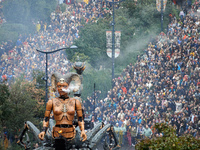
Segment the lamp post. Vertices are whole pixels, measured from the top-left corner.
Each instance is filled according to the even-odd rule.
[[[112,24],[112,83],[114,78],[114,71],[115,59],[114,61],[115,57],[115,39],[114,35],[115,31],[115,19],[114,12],[115,14],[114,7],[114,0],[112,0],[112,4],[113,14],[113,20],[111,26]],[[112,84],[112,90],[114,88],[113,85],[113,83]]]
[[[48,54],[54,53],[65,49],[77,49],[78,47],[74,45],[71,46],[66,48],[63,48],[52,51],[43,51],[36,49],[38,52],[43,53],[46,55],[46,64],[45,75],[44,79],[46,83],[45,90],[46,94],[45,99],[45,105],[48,100]]]
[[[161,32],[163,32],[163,0],[161,0]]]
[[[112,90],[114,87],[113,81],[114,77],[114,73],[115,67],[114,69],[115,63],[115,9],[114,5],[116,4],[120,4],[118,3],[122,2],[126,0],[117,1],[116,3],[114,0],[112,0],[112,2],[107,0],[106,1],[111,3],[112,5],[112,11],[113,19],[111,24],[112,28],[112,82],[111,80],[112,86]],[[113,91],[112,93],[112,100],[113,98]]]
[[[96,102],[95,97],[95,82],[94,85],[94,111],[93,109],[95,115],[95,100]]]

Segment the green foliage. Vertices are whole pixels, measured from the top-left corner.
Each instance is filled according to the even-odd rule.
[[[10,108],[12,111],[11,117],[9,119],[8,117],[9,123],[7,126],[14,131],[18,131],[26,120],[34,121],[34,117],[33,119],[34,114],[33,113],[37,103],[36,104],[36,100],[32,99],[31,95],[28,90],[30,85],[27,83],[22,83],[22,81],[17,81],[16,83],[11,86],[10,94],[11,93],[9,100],[12,104],[12,105]]]
[[[7,21],[14,23],[22,23],[26,22],[26,21],[28,18],[30,14],[30,5],[28,5],[28,1],[22,0],[8,0],[3,3],[3,12]]]
[[[56,0],[50,0],[52,1],[46,0],[28,0],[30,1],[24,0],[7,0],[3,2],[3,13],[7,22],[7,23],[0,26],[0,32],[1,36],[0,41],[6,41],[11,40],[16,41],[17,39],[19,34],[28,34],[33,33],[36,29],[34,24],[32,23],[39,20],[46,21],[48,24],[50,21],[50,14],[55,10],[57,2]]]
[[[171,10],[172,16],[173,14],[176,18],[180,18],[179,13],[180,11],[174,7],[177,7],[174,5],[173,4],[170,11],[170,9],[166,9],[170,12]]]
[[[18,39],[18,35],[20,34],[24,34],[32,32],[31,31],[28,26],[22,24],[10,23],[4,23],[6,24],[2,24],[0,27],[0,32],[1,36],[0,37],[0,41],[10,41],[8,40],[16,41]]]
[[[33,91],[34,95],[32,95],[32,98],[38,101],[36,102],[39,104],[35,109],[33,113],[34,113],[34,117],[39,118],[43,118],[45,107],[44,103],[45,97],[45,90],[46,82],[41,78],[45,77],[45,73],[43,71],[37,70],[33,70],[32,74],[33,80],[32,84],[31,85],[32,89],[30,90]]]
[[[85,55],[90,57],[91,63],[91,64],[96,65],[106,57],[106,49],[105,51],[106,43],[105,36],[106,24],[105,26],[103,20],[99,20],[97,24],[95,23],[89,23],[84,29],[83,27],[80,33],[81,38],[75,41],[75,45],[76,45],[81,48],[79,50],[80,53],[84,53]],[[71,58],[69,55],[69,59]]]
[[[62,12],[64,12],[66,10],[67,4],[66,3],[62,3],[60,6]]]
[[[5,84],[0,84],[0,125],[1,123],[0,127],[0,131],[2,127],[5,126],[6,119],[9,117],[10,117],[10,113],[9,106],[10,105],[7,100],[8,100],[8,99],[10,95],[10,93],[7,85]]]
[[[134,17],[134,16],[137,11],[137,5],[135,5],[135,2],[134,4],[132,0],[125,0],[127,1],[123,2],[122,6],[127,8],[128,9],[128,13],[130,17]]]
[[[89,63],[90,62],[90,58],[83,53],[76,52],[73,57],[71,61],[72,62],[76,62],[77,60],[78,57],[80,61],[83,62],[88,62]]]
[[[124,2],[123,6],[127,8],[128,9],[128,13],[130,17],[135,19],[135,21],[133,21],[134,26],[138,27],[140,31],[140,33],[148,33],[154,28],[153,32],[156,31],[156,33],[160,32],[160,26],[161,12],[158,12],[156,8],[156,1],[152,0],[141,1],[137,6],[130,0],[128,0]],[[163,12],[164,14],[164,28],[167,28],[167,26],[169,22],[169,14],[171,13],[177,17],[179,15],[177,15],[179,11],[173,6],[169,0],[167,3],[167,5],[165,11]],[[158,28],[158,30],[157,31],[154,29]],[[151,30],[149,30],[150,28]]]
[[[55,11],[56,6],[57,2],[57,0],[50,0],[52,1],[46,0],[31,0],[29,3],[30,7],[31,5],[30,13],[31,11],[31,16],[29,16],[35,20],[39,20],[48,22],[50,20],[50,16],[51,12]]]
[[[10,95],[8,87],[6,84],[0,84],[0,94],[1,92],[0,97],[0,105],[2,105],[9,96]]]
[[[176,135],[176,128],[175,130],[172,126],[165,123],[158,123],[155,125],[155,129],[157,129],[158,133],[162,133],[164,135],[161,137],[154,137],[151,139],[147,138],[143,139],[136,145],[136,149],[139,150],[196,150],[200,148],[200,139],[195,139],[192,135],[188,134],[178,137]]]
[[[45,90],[45,81],[41,78],[45,77],[45,73],[43,71],[37,70],[33,70],[32,75],[34,81],[35,79],[36,85],[34,85],[38,88],[41,88]]]
[[[108,70],[100,70],[94,69],[88,64],[86,64],[86,69],[83,74],[83,88],[82,99],[85,100],[86,100],[87,96],[93,96],[90,94],[94,92],[94,82],[95,84],[95,90],[100,90],[101,92],[100,98],[104,98],[106,96],[107,92],[107,91],[111,89],[111,72]]]
[[[35,83],[31,82],[26,82],[23,80],[17,79],[16,82],[9,86],[10,87],[8,90],[8,86],[7,86],[3,84],[0,85],[0,101],[1,99],[0,106],[0,128],[6,126],[8,130],[9,129],[8,133],[16,134],[17,135],[20,128],[23,126],[24,122],[28,120],[36,124],[38,124],[38,120],[36,118],[44,117],[43,116],[45,107],[39,103],[43,102],[42,101],[43,96],[44,98],[44,94],[43,90],[36,89],[35,87]]]
[[[49,1],[47,0],[33,0],[29,1],[25,0],[17,0],[19,1],[13,0],[8,0],[3,3],[3,12],[8,22],[17,23],[28,23],[29,21],[36,20],[42,20],[44,21],[49,19],[50,15],[51,12],[55,10],[57,2],[54,0]]]

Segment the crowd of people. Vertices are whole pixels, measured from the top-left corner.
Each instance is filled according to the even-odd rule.
[[[124,144],[135,145],[136,140],[145,137],[151,138],[153,136],[160,137],[164,135],[156,131],[154,127],[155,123],[167,123],[175,128],[177,136],[189,133],[196,138],[200,138],[200,35],[200,14],[198,14],[198,9],[199,1],[196,1],[190,11],[182,11],[180,14],[180,19],[173,16],[170,23],[168,26],[168,31],[166,34],[162,32],[156,39],[152,40],[144,51],[144,55],[138,56],[135,64],[129,64],[123,71],[121,75],[113,80],[114,88],[108,92],[106,99],[100,99],[98,103],[94,105],[94,96],[87,99],[84,104],[86,110],[91,113],[95,109],[92,116],[92,122],[104,122],[105,124],[110,123],[114,125],[114,128],[118,135],[120,146],[123,146]],[[98,100],[99,91],[95,95],[96,102]]]
[[[71,1],[71,5],[67,5],[66,9],[63,13],[58,5],[56,9],[50,16],[51,20],[49,24],[41,20],[33,22],[36,28],[36,32],[34,34],[24,35],[20,34],[18,39],[16,43],[12,41],[5,41],[0,44],[0,83],[6,81],[5,83],[8,85],[17,78],[23,76],[24,79],[28,81],[32,81],[33,77],[33,71],[45,71],[46,61],[45,55],[36,51],[36,49],[43,51],[50,51],[61,48],[68,47],[72,46],[75,39],[79,37],[79,30],[86,24],[90,22],[97,22],[99,18],[104,18],[110,15],[110,7],[109,3],[104,3],[91,1],[91,3],[87,4],[84,2]],[[48,55],[48,68],[49,80],[51,74],[56,71],[64,74],[68,72],[72,69],[73,65],[67,58],[67,55],[64,50]],[[7,147],[6,141],[8,133],[0,134],[0,140],[1,146],[3,145]],[[2,18],[2,23],[5,22],[4,16],[2,10],[3,5],[1,3],[5,0],[0,0],[0,22]],[[62,0],[58,2],[62,5]],[[12,141],[10,138],[9,140],[11,143]],[[2,144],[1,140],[5,142]]]
[[[79,31],[86,23],[91,22],[96,22],[99,18],[103,18],[107,16],[110,12],[109,5],[105,3],[95,2],[88,5],[83,2],[78,2],[74,1],[73,4],[67,5],[66,11],[62,12],[59,4],[55,11],[51,13],[51,23],[47,24],[46,22],[40,21],[34,22],[36,29],[36,33],[33,35],[24,36],[19,34],[19,38],[16,43],[10,41],[2,42],[0,46],[0,54],[1,58],[0,65],[0,76],[2,81],[4,80],[11,81],[15,78],[19,77],[23,74],[25,79],[30,80],[32,79],[32,70],[45,70],[45,66],[46,60],[45,55],[38,52],[35,50],[38,49],[44,51],[49,51],[65,47],[69,47],[72,46],[74,40],[79,37]],[[49,76],[53,71],[58,71],[64,74],[70,70],[72,66],[71,62],[67,60],[67,57],[64,51],[59,51],[48,56],[48,70]],[[102,4],[103,9],[100,9]]]
[[[135,64],[130,63],[123,71],[121,75],[113,80],[114,88],[109,91],[106,98],[99,100],[94,106],[94,97],[88,97],[87,100],[83,101],[86,113],[91,114],[92,122],[101,122],[113,124],[118,136],[120,145],[123,146],[127,142],[130,146],[135,144],[135,139],[155,136],[159,137],[164,135],[159,133],[153,128],[155,124],[165,122],[174,127],[178,136],[188,133],[192,135],[196,138],[200,138],[200,57],[200,17],[198,13],[199,0],[196,0],[190,11],[184,9],[180,14],[180,18],[172,17],[166,34],[162,33],[155,39],[150,42],[143,55],[138,56]],[[58,6],[55,12],[51,12],[51,25],[41,21],[35,23],[37,31],[34,35],[30,35],[27,37],[20,35],[16,43],[9,41],[5,42],[0,45],[1,62],[0,63],[0,73],[1,79],[10,81],[24,73],[24,77],[28,80],[32,80],[32,70],[45,70],[45,66],[46,60],[44,55],[37,52],[36,49],[48,51],[71,46],[75,38],[79,38],[79,30],[83,27],[85,23],[92,22],[97,22],[99,18],[104,18],[110,15],[110,7],[109,3],[104,3],[94,2],[87,5],[81,2],[74,2],[74,4],[68,6],[65,12],[61,12]],[[53,71],[58,71],[64,74],[70,70],[73,65],[66,58],[65,53],[61,51],[56,53],[49,55],[48,70],[50,75]],[[95,99],[98,100],[98,95],[102,92],[98,92]],[[92,114],[93,108],[95,110]]]

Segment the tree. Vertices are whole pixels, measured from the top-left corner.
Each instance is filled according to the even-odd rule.
[[[55,10],[57,2],[56,0],[50,0],[52,1],[46,0],[29,0],[31,1],[23,0],[7,0],[3,2],[2,1],[3,7],[3,13],[5,17],[6,21],[0,28],[0,34],[2,35],[0,39],[2,41],[6,41],[10,40],[15,41],[17,40],[19,34],[27,34],[34,33],[36,30],[34,23],[34,22],[39,21],[44,21],[48,23],[50,22],[50,14]]]
[[[79,60],[77,60],[78,57],[81,62],[85,62],[89,63],[90,62],[90,58],[83,53],[76,52],[71,60],[72,63],[73,61],[73,63]]]
[[[13,0],[9,0],[4,2],[3,3],[3,13],[5,17],[6,21],[0,28],[0,32],[2,36],[1,36],[0,40],[3,41],[11,40],[13,41],[17,40],[18,35],[32,32],[32,28],[33,29],[30,23],[31,23],[30,12],[30,6],[28,3],[28,1],[20,0],[17,1]],[[28,27],[27,25],[28,23]]]
[[[9,102],[9,107],[10,115],[7,119],[6,117],[6,125],[9,130],[10,133],[18,134],[19,129],[23,126],[24,122],[28,120],[36,124],[37,126],[39,120],[35,119],[38,118],[43,117],[44,109],[43,103],[44,91],[36,88],[34,82],[29,82],[22,80],[18,80],[10,86],[10,91],[9,89],[10,94],[8,99],[7,100],[8,104]]]
[[[101,92],[101,94],[99,98],[105,98],[105,97],[107,93],[111,88],[111,71],[109,70],[104,70],[104,68],[100,69],[95,69],[91,66],[89,64],[85,65],[87,66],[86,69],[83,74],[83,88],[82,99],[85,100],[86,100],[87,96],[92,96],[92,94],[90,94],[94,92],[94,82],[95,84],[95,90],[100,90]]]
[[[76,42],[75,40],[75,45],[76,45],[81,48],[79,48],[80,52],[89,57],[91,61],[90,62],[94,68],[94,66],[98,66],[98,63],[103,63],[103,62],[107,57],[105,47],[106,47],[105,32],[107,25],[105,25],[103,20],[99,19],[98,23],[90,23],[83,28],[81,30],[80,35],[81,39],[80,37]],[[70,55],[68,59],[73,58]]]
[[[0,130],[2,130],[2,126],[3,128],[6,124],[6,119],[9,118],[11,113],[10,114],[11,110],[9,109],[10,105],[8,102],[8,99],[10,95],[10,93],[7,85],[3,83],[4,84],[0,84]]]
[[[29,16],[30,14],[30,6],[28,2],[24,0],[17,0],[19,1],[12,0],[8,0],[3,3],[3,11],[7,21],[14,23],[19,23],[21,24],[26,22],[28,18],[30,20]]]
[[[147,138],[143,139],[136,145],[136,149],[141,150],[195,150],[200,149],[200,139],[197,139],[192,136],[193,135],[188,134],[178,137],[176,135],[176,128],[175,130],[172,126],[165,123],[158,123],[155,125],[155,129],[157,129],[158,133],[162,133],[164,135],[161,137],[154,137],[151,139]]]
[[[37,70],[33,70],[32,75],[34,82],[36,85],[35,85],[37,88],[45,90],[45,80],[43,80],[45,76],[45,73],[43,71]]]
[[[51,12],[55,11],[57,4],[57,0],[50,0],[52,1],[46,0],[32,0],[28,2],[30,3],[29,4],[31,8],[30,11],[31,13],[30,18],[34,19],[35,20],[41,21],[45,21],[49,23],[50,21],[50,16]]]
[[[40,20],[45,21],[50,20],[50,14],[55,10],[57,2],[56,0],[50,0],[52,1],[44,0],[39,0],[41,1],[35,0],[28,1],[26,0],[17,0],[19,1],[11,0],[6,0],[3,4],[3,12],[8,22],[17,23],[23,24],[24,23],[32,22],[32,20]]]

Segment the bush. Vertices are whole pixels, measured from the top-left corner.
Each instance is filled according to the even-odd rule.
[[[139,150],[196,150],[200,149],[200,139],[195,139],[192,135],[188,134],[178,137],[176,135],[176,131],[172,126],[165,123],[157,123],[155,126],[155,130],[156,128],[158,133],[162,133],[164,135],[161,137],[155,137],[154,135],[152,139],[147,138],[143,139],[136,145],[136,149]]]
[[[1,36],[0,37],[0,41],[10,41],[8,40],[16,41],[18,38],[19,34],[26,34],[31,33],[31,31],[29,27],[25,25],[21,24],[18,24],[14,23],[16,24],[8,23],[4,23],[6,24],[2,24],[2,26],[0,28],[0,32]]]

